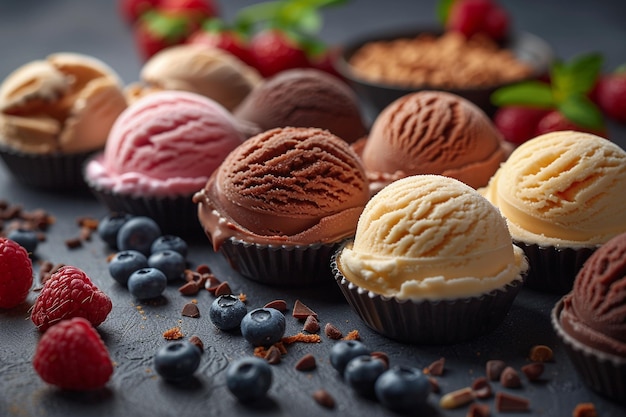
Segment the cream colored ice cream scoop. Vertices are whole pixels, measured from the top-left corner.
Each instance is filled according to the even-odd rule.
[[[416,175],[397,180],[384,188],[368,202],[359,220],[353,245],[345,248],[338,259],[341,270],[349,281],[374,293],[401,298],[425,299],[440,299],[466,297],[488,292],[521,278],[520,274],[527,266],[522,250],[513,245],[505,220],[494,206],[474,189],[453,178],[436,175]]]
[[[604,243],[612,237],[626,231],[626,152],[613,142],[591,134],[569,131],[562,131],[541,135],[519,146],[493,177],[487,187],[481,191],[490,201],[498,207],[507,219],[513,238],[529,243],[556,246],[562,244],[571,247]]]
[[[114,70],[97,58],[75,53],[64,52],[50,55],[44,60],[33,61],[16,69],[5,79],[0,87],[0,141],[19,151],[37,153],[61,152],[72,153],[94,150],[103,147],[113,121],[127,107],[121,80]]]
[[[146,62],[141,71],[141,77],[144,87],[138,86],[131,90],[131,95],[138,96],[142,95],[142,88],[146,88],[147,93],[154,89],[171,90],[179,90],[193,92],[211,98],[230,110],[234,109],[262,79],[260,75],[256,70],[234,56],[219,49],[198,45],[186,44],[168,48],[154,55],[150,60]]]

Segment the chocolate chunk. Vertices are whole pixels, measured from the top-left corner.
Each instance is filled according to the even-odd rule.
[[[217,289],[221,283],[221,281],[216,278],[213,274],[203,274],[203,277],[206,277],[205,285],[205,289],[207,290],[214,295]]]
[[[435,376],[439,376],[443,375],[445,362],[445,358],[441,358],[431,363],[428,367],[424,369],[424,373]]]
[[[474,403],[472,404],[471,404],[466,415],[466,417],[489,417],[490,413],[490,409],[489,405],[485,404]]]
[[[287,309],[287,304],[285,300],[283,300],[277,299],[279,300],[274,300],[265,304],[264,308],[273,308],[282,312],[285,312]]]
[[[500,376],[500,381],[501,385],[507,388],[517,388],[521,387],[521,379],[518,373],[513,367],[507,366],[502,372]]]
[[[537,362],[525,365],[520,370],[524,373],[528,380],[532,381],[536,381],[540,378],[544,371],[544,364],[540,362]]]
[[[498,381],[500,378],[502,372],[506,367],[505,361],[500,360],[489,360],[486,364],[486,375],[489,380],[494,381]]]
[[[180,287],[179,288],[178,290],[181,294],[186,295],[195,295],[199,292],[200,288],[199,283],[194,281],[188,281]]]
[[[530,403],[528,399],[520,396],[517,396],[503,392],[496,393],[495,407],[498,412],[524,412],[529,410],[529,405]]]
[[[264,357],[266,361],[270,364],[276,364],[280,363],[282,358],[282,354],[280,350],[277,346],[273,345],[266,351],[266,353]]]
[[[201,264],[196,267],[196,272],[200,273],[201,274],[211,274],[211,270],[209,266],[205,264]]]
[[[331,409],[335,408],[335,401],[331,394],[324,389],[320,389],[315,391],[312,395],[313,399],[320,405],[326,408]]]
[[[308,316],[312,315],[313,316],[317,319],[318,317],[316,313],[304,304],[299,300],[296,300],[293,308],[292,315],[294,318],[299,319],[305,320]]]
[[[327,323],[324,328],[324,331],[327,337],[334,340],[338,340],[342,338],[343,335],[341,331],[336,327],[330,323]]]
[[[306,318],[303,328],[303,330],[309,333],[316,333],[320,331],[320,326],[318,320],[313,316],[311,315]]]
[[[215,291],[214,296],[218,297],[222,295],[228,295],[232,294],[232,291],[228,283],[229,282],[222,282],[222,283],[218,285]]]
[[[195,303],[191,303],[191,302],[184,305],[182,311],[182,315],[187,317],[196,318],[200,317],[200,312],[198,307]]]
[[[65,243],[66,247],[70,249],[74,249],[78,248],[82,246],[82,242],[80,238],[76,237],[77,238],[71,238],[66,240]]]
[[[492,389],[486,377],[477,377],[472,383],[471,387],[473,391],[476,398],[482,399],[486,399],[491,397],[493,393],[492,394]]]
[[[189,339],[189,342],[195,345],[200,351],[202,354],[204,351],[204,345],[201,339],[196,335],[192,335]]]
[[[301,358],[295,365],[295,369],[301,371],[308,371],[312,370],[316,368],[316,362],[315,357],[311,354],[307,354]]]
[[[547,362],[553,360],[553,352],[551,348],[545,345],[536,345],[531,348],[529,355],[529,359],[533,362]]]

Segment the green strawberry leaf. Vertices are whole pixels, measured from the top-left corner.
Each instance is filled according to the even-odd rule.
[[[601,111],[588,97],[583,94],[574,94],[558,104],[557,108],[565,117],[579,126],[595,130],[602,130],[604,127],[604,119]]]
[[[436,4],[436,11],[435,9],[437,20],[442,24],[440,25],[444,25],[447,23],[453,3],[457,0],[439,0]]]
[[[603,57],[598,52],[577,56],[568,62],[556,62],[551,69],[551,78],[557,101],[560,102],[567,99],[570,95],[577,94],[585,94],[591,91],[597,80],[603,64]]]
[[[497,89],[490,97],[492,103],[497,106],[506,106],[517,105],[544,108],[553,108],[555,104],[551,87],[545,83],[537,81],[526,81]]]

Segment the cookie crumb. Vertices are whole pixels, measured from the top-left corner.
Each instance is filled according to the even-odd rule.
[[[176,326],[176,327],[171,328],[163,332],[163,337],[167,340],[177,340],[181,339],[185,336],[184,335],[181,330],[180,327]]]

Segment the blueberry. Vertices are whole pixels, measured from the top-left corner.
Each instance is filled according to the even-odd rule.
[[[154,253],[147,260],[149,266],[161,270],[166,276],[168,281],[173,281],[182,278],[186,267],[186,261],[180,253],[170,250],[165,250],[160,252]]]
[[[183,339],[183,341],[175,341],[162,346],[157,352],[154,357],[154,366],[157,373],[166,380],[175,382],[183,380],[193,375],[200,363],[201,359],[201,351],[192,343]]]
[[[152,243],[161,235],[161,231],[157,223],[149,217],[141,216],[137,216],[130,219],[121,226],[117,235],[117,246],[119,250],[136,250],[149,257]]]
[[[258,308],[247,313],[243,318],[241,322],[241,331],[244,338],[249,342],[255,346],[268,346],[278,342],[284,336],[286,325],[286,321],[284,316],[279,310],[272,308]]]
[[[245,357],[234,361],[228,367],[226,371],[226,377],[227,387],[236,398],[242,402],[250,402],[264,397],[271,386],[272,380],[272,371],[270,366],[267,361],[257,357]]]
[[[231,330],[239,327],[243,318],[247,314],[247,309],[245,305],[238,297],[231,295],[221,295],[213,301],[210,307],[209,312],[210,319],[215,326],[222,330]]]
[[[130,214],[122,213],[111,213],[104,217],[98,224],[97,232],[101,239],[111,248],[117,250],[117,236],[121,226],[125,223],[132,217]]]
[[[108,269],[111,276],[113,278],[121,284],[127,287],[128,279],[132,273],[140,269],[148,267],[148,260],[142,253],[132,250],[127,250],[116,253],[114,257],[110,261],[108,265]]]
[[[374,387],[377,379],[386,369],[386,364],[381,360],[374,358],[369,355],[361,355],[350,360],[345,367],[344,372],[344,378],[347,384],[353,388],[359,395],[369,398],[375,398],[375,392]]]
[[[38,245],[39,240],[35,231],[19,228],[11,230],[7,235],[7,238],[17,243],[25,249],[30,254],[34,253]]]
[[[172,250],[181,254],[185,258],[187,257],[188,247],[187,243],[180,237],[172,235],[164,235],[159,237],[152,243],[151,248],[151,254],[165,250]]]
[[[375,384],[375,391],[376,397],[382,405],[392,410],[402,412],[408,412],[424,404],[431,390],[431,385],[429,380],[419,369],[411,367],[395,366],[386,371],[380,375]]]
[[[358,356],[371,354],[369,348],[361,342],[356,340],[342,340],[333,345],[330,352],[330,361],[332,366],[341,374],[343,374],[346,366],[350,360]]]
[[[167,278],[161,271],[155,268],[142,268],[132,273],[129,278],[127,283],[130,293],[135,297],[139,299],[149,299],[159,297],[164,291],[167,284]]]

